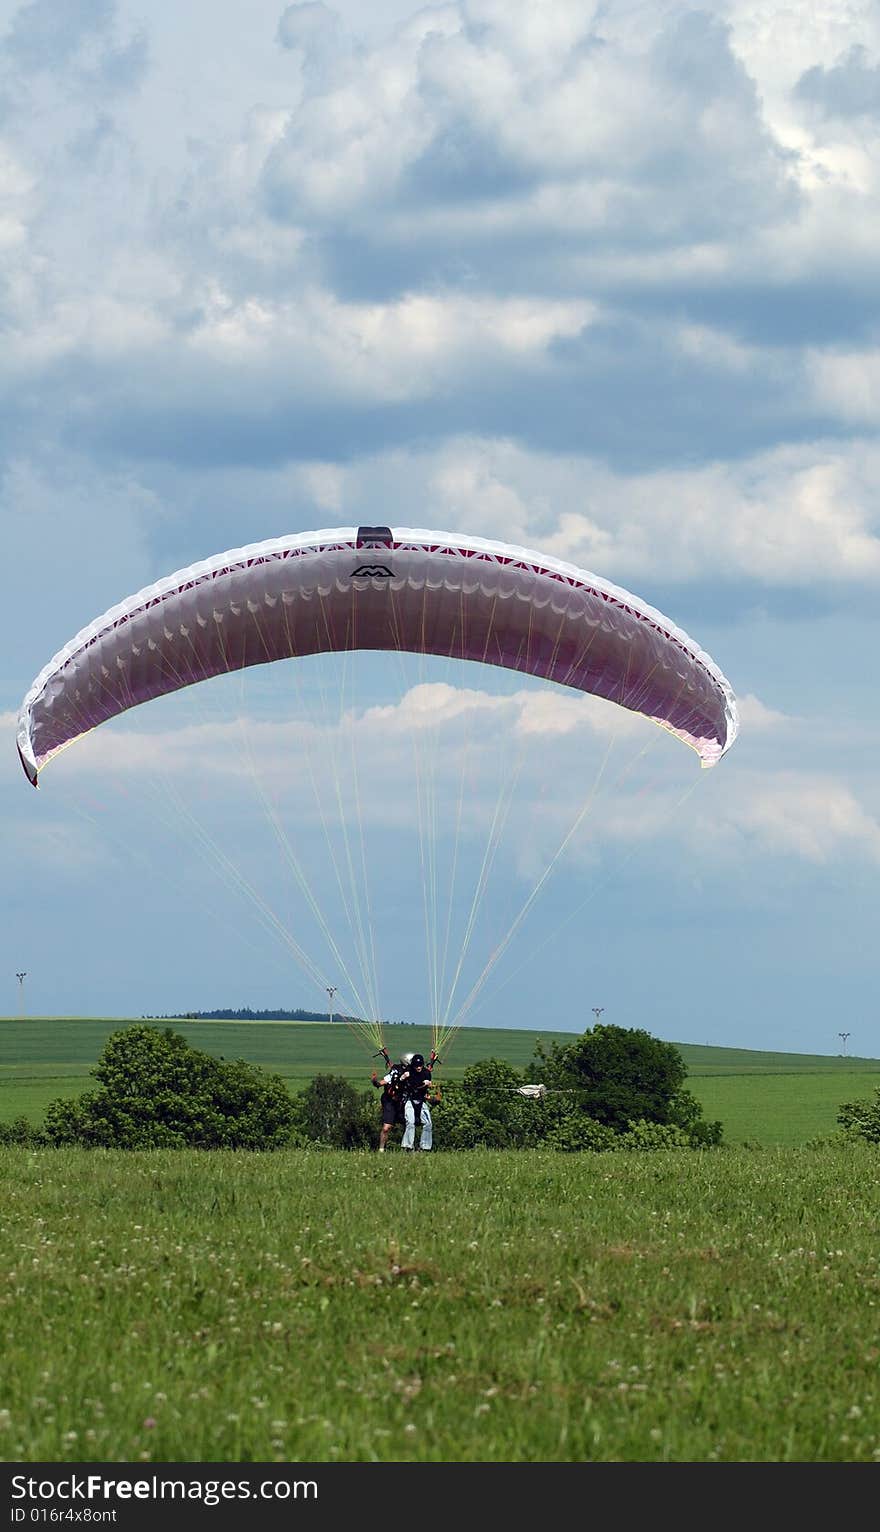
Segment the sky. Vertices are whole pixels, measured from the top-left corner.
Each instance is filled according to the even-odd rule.
[[[0,511],[6,576],[0,622],[0,822],[4,859],[0,1014],[158,1015],[225,1006],[326,1009],[329,1003],[386,1020],[581,1030],[597,1018],[681,1042],[879,1058],[876,913],[880,857],[878,642],[880,418],[880,12],[871,0],[723,0],[704,7],[672,0],[467,0],[436,6],[161,0],[0,0]],[[150,704],[106,725],[53,762],[33,793],[14,750],[17,710],[35,675],[77,631],[131,593],[210,554],[290,533],[368,523],[460,530],[562,558],[638,594],[692,636],[725,673],[740,703],[740,737],[709,773],[680,743],[621,710],[481,667],[395,666],[377,656],[268,667]]]

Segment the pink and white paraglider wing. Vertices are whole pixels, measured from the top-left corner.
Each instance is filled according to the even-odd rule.
[[[74,740],[130,708],[225,672],[319,653],[357,649],[425,653],[500,666],[596,695],[650,718],[694,748],[704,766],[713,766],[734,742],[738,726],[734,693],[716,665],[688,636],[639,598],[584,570],[529,550],[464,535],[404,528],[369,527],[334,529],[288,536],[228,552],[175,573],[122,602],[77,634],[42,670],[21,705],[17,741],[22,766],[34,786],[44,765]]]

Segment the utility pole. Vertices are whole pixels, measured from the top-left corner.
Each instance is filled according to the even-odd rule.
[[[338,986],[326,986],[326,990],[330,1001],[330,1025],[333,1021],[333,998],[337,990]]]
[[[24,1017],[25,1013],[24,994],[24,980],[27,976],[27,971],[17,971],[16,976],[19,982],[20,990],[20,1003],[19,1008],[21,1017]]]
[[[599,1019],[600,1015],[604,1012],[604,1007],[593,1006],[592,1009],[593,1013],[596,1018],[596,1024],[598,1024]]]
[[[843,1056],[847,1057],[847,1041],[851,1033],[847,1032],[839,1032],[838,1035],[842,1040],[843,1044]]]

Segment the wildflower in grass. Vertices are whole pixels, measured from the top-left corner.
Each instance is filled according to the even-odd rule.
[[[155,1429],[157,1422],[154,1417],[146,1417],[143,1422],[143,1429],[150,1430]]]
[[[0,1409],[0,1430],[5,1430],[9,1428],[11,1424],[11,1412],[7,1409]]]

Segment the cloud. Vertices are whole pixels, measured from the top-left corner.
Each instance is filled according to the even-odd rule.
[[[596,699],[549,688],[504,685],[517,679],[500,673],[496,691],[449,681],[416,682],[393,701],[336,708],[302,693],[289,721],[266,716],[272,688],[256,711],[239,691],[199,688],[172,699],[180,721],[169,728],[164,704],[93,732],[53,764],[41,786],[53,796],[89,790],[106,804],[114,793],[135,794],[139,814],[159,814],[187,837],[198,822],[219,826],[260,821],[269,809],[297,838],[310,829],[418,831],[448,840],[455,830],[480,845],[500,814],[516,831],[506,843],[525,877],[536,875],[583,817],[570,853],[592,864],[603,848],[682,840],[720,847],[722,862],[735,865],[775,856],[822,863],[841,858],[880,860],[880,824],[851,787],[834,775],[786,768],[720,767],[718,782],[681,809],[683,784],[697,785],[687,752],[644,719]],[[743,738],[747,752],[755,734],[784,732],[793,722],[749,696],[742,701]],[[383,669],[364,666],[360,684],[375,685]],[[357,690],[356,676],[344,684]],[[11,713],[0,724],[10,730]]]
[[[880,864],[880,821],[857,800],[851,788],[844,782],[808,772],[786,772],[782,771],[752,782],[733,807],[731,821],[737,830],[755,843],[754,853],[796,858],[819,865],[842,859]]]
[[[845,421],[861,426],[876,428],[880,421],[880,351],[872,347],[868,350],[811,353],[808,362],[817,399],[820,405],[832,411]]]
[[[665,970],[685,953],[703,993],[718,993],[713,955],[739,941],[743,985],[767,990],[767,1004],[827,1015],[820,970],[842,885],[866,888],[846,909],[854,985],[871,983],[860,964],[877,865],[876,727],[863,656],[873,653],[880,525],[877,502],[880,126],[875,108],[880,12],[873,0],[783,8],[758,0],[687,1],[473,0],[424,7],[254,3],[244,20],[233,7],[130,0],[9,0],[0,45],[0,506],[8,573],[0,667],[0,819],[16,872],[4,915],[25,967],[36,906],[43,949],[59,955],[58,1010],[93,983],[76,976],[88,893],[126,878],[148,896],[104,905],[123,1010],[143,951],[164,950],[163,979],[146,972],[134,1009],[163,1010],[145,990],[219,984],[216,930],[199,926],[214,903],[240,924],[216,865],[204,876],[195,819],[286,915],[294,906],[260,788],[332,905],[335,883],[321,814],[343,867],[337,786],[352,809],[352,736],[361,754],[360,813],[381,910],[390,916],[403,1015],[422,982],[418,783],[432,779],[439,815],[432,845],[447,877],[457,824],[464,920],[495,823],[506,822],[485,916],[511,919],[593,795],[544,893],[534,935],[558,929],[588,884],[609,894],[592,904],[593,969],[620,986],[619,932],[638,928],[658,1017]],[[253,764],[241,740],[242,692],[197,688],[96,731],[51,767],[38,794],[29,790],[14,753],[15,710],[33,675],[75,631],[122,596],[213,551],[316,526],[365,522],[461,529],[557,554],[636,591],[694,634],[740,689],[741,738],[717,771],[702,774],[681,744],[623,711],[501,674],[412,666],[401,683],[377,657],[349,657],[344,692],[304,665],[248,679]],[[770,943],[757,908],[780,911],[808,975],[796,991],[774,953],[761,976],[754,953]],[[557,943],[551,980],[578,986],[584,957],[580,938]],[[548,972],[538,962],[508,1002],[528,1026]],[[262,984],[265,954],[248,970],[236,945],[232,984]],[[166,909],[169,864],[189,918]]]
[[[696,356],[694,337],[601,321],[594,305],[580,301],[413,295],[388,304],[343,304],[321,289],[304,290],[297,303],[234,299],[217,285],[205,283],[190,309],[153,302],[134,293],[61,302],[13,338],[4,361],[7,388],[27,378],[32,388],[18,395],[18,411],[27,410],[37,384],[53,407],[64,405],[60,426],[67,442],[86,442],[91,449],[192,464],[278,462],[320,456],[338,461],[405,440],[437,440],[469,430],[487,437],[514,429],[524,442],[544,450],[594,452],[621,466],[691,459],[698,440],[704,457],[755,450],[790,430],[805,433],[798,380],[788,363],[774,376],[774,360],[700,342]],[[683,373],[692,380],[686,401],[675,393]],[[71,397],[71,375],[81,384]]]
[[[304,66],[310,71],[319,72],[329,64],[338,61],[347,43],[337,12],[320,3],[289,4],[282,14],[277,27],[277,40],[282,48],[301,55]]]
[[[653,244],[703,239],[792,211],[794,190],[785,157],[762,124],[755,88],[733,51],[727,27],[706,13],[684,10],[661,20],[654,32],[617,30],[611,37],[590,10],[558,5],[539,23],[529,13],[529,6],[466,5],[426,8],[393,38],[358,56],[356,67],[340,55],[337,76],[307,90],[266,162],[262,186],[276,217],[304,218],[326,229],[339,217],[366,217],[377,230],[379,213],[390,241],[403,236],[405,209],[420,206],[430,214],[415,238],[479,242],[493,230],[509,239],[535,231],[634,239],[649,221]],[[639,114],[628,109],[633,95],[639,97]]]
[[[753,695],[748,694],[738,698],[738,710],[742,729],[750,734],[761,733],[773,733],[788,728],[794,720],[787,715],[768,707]]]
[[[72,89],[83,100],[88,93],[95,93],[98,113],[111,97],[126,94],[140,86],[148,69],[149,55],[146,34],[140,29],[123,41],[119,36],[117,0],[66,0],[62,8],[47,0],[29,0],[14,12],[9,28],[0,41],[0,74],[7,71],[12,97],[22,109],[33,92],[44,92],[56,79],[69,95]]]
[[[827,68],[821,64],[813,65],[801,75],[795,87],[796,97],[819,108],[826,116],[847,118],[880,116],[880,66],[871,62],[867,49],[863,45],[854,44],[836,63]]]
[[[388,798],[412,770],[411,749],[437,751],[431,768],[448,780],[456,779],[465,753],[473,754],[477,771],[507,771],[508,762],[498,760],[497,743],[486,749],[489,738],[509,737],[522,756],[532,756],[532,770],[544,770],[540,741],[551,742],[573,735],[626,739],[646,729],[645,721],[601,699],[539,686],[522,688],[520,676],[493,670],[494,691],[468,685],[464,673],[479,667],[455,664],[459,685],[444,681],[404,682],[402,693],[391,702],[368,702],[340,707],[298,691],[298,717],[284,722],[250,713],[240,691],[227,684],[222,695],[217,683],[178,694],[171,704],[180,721],[170,728],[155,723],[151,729],[135,715],[83,738],[64,759],[64,774],[93,777],[95,773],[183,778],[194,760],[203,776],[233,781],[252,778],[256,767],[277,785],[295,778],[300,788],[320,761],[329,761],[348,778],[350,752],[357,748],[365,775],[388,782]],[[363,665],[359,671],[368,691],[394,677],[398,664],[404,677],[425,667],[424,659],[403,654],[378,667]],[[154,721],[171,711],[164,703],[147,709]],[[339,680],[340,663],[330,663],[327,676]],[[339,684],[352,688],[356,682],[342,678]],[[428,660],[435,671],[444,663]]]
[[[17,68],[32,72],[47,71],[66,64],[79,53],[82,47],[105,35],[114,19],[116,8],[115,0],[67,0],[61,9],[50,0],[29,0],[15,11],[9,28],[2,42],[3,51],[15,62]]]
[[[0,142],[0,259],[25,242],[28,230],[28,216],[33,203],[34,179],[8,146]]]
[[[830,347],[843,334],[870,330],[876,233],[843,174],[803,181],[801,151],[785,143],[764,114],[763,85],[786,94],[758,16],[741,4],[716,17],[671,3],[634,19],[626,7],[584,8],[557,0],[536,19],[528,5],[463,4],[424,8],[390,33],[359,45],[332,11],[318,4],[287,6],[277,26],[284,73],[224,134],[193,143],[148,181],[149,144],[129,138],[137,120],[130,101],[110,101],[113,70],[133,96],[135,45],[149,51],[114,4],[73,6],[56,48],[40,49],[49,11],[37,2],[20,10],[6,43],[91,82],[65,96],[65,155],[42,131],[43,116],[25,94],[7,126],[0,162],[0,264],[7,251],[0,302],[8,333],[0,369],[4,431],[20,445],[51,419],[56,443],[119,462],[192,468],[321,460],[339,465],[386,447],[462,436],[509,437],[541,453],[592,455],[620,471],[754,456],[779,442],[810,443],[873,421],[869,384]],[[588,514],[577,535],[589,550],[595,518]],[[806,325],[814,328],[814,352],[803,350]],[[808,30],[807,49],[826,43]]]
[[[413,506],[419,506],[418,524],[441,530],[462,530],[552,554],[641,592],[691,582],[753,582],[757,587],[820,588],[839,601],[847,586],[873,587],[880,577],[880,521],[873,486],[880,464],[880,451],[870,439],[846,444],[822,439],[802,446],[780,446],[744,459],[640,472],[615,471],[588,454],[533,452],[515,440],[461,436],[435,447],[378,453],[352,467],[340,466],[334,478],[335,503],[343,521],[368,522],[373,506],[383,504],[389,524],[413,525]]]

